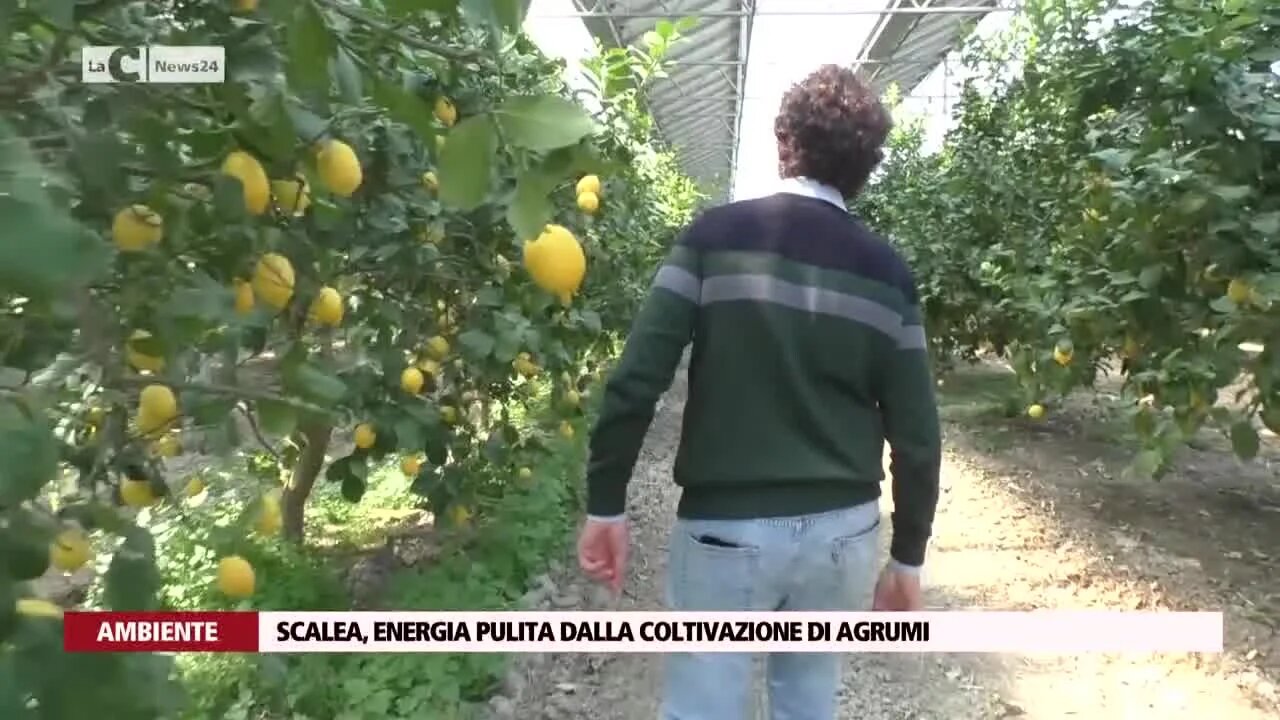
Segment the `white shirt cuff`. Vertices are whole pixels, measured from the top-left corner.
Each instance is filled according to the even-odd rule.
[[[920,575],[923,566],[912,566],[903,564],[894,559],[890,558],[890,559],[887,565],[890,570],[905,574]]]
[[[615,523],[625,521],[626,517],[625,513],[612,516],[600,516],[588,515],[588,520],[593,522],[608,523]]]

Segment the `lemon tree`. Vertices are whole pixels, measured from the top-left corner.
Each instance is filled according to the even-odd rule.
[[[1280,56],[1274,33],[1275,9],[1261,0],[1200,4],[1161,0],[1122,12],[1115,25],[1095,22],[1111,5],[1084,0],[1034,2],[1003,36],[966,50],[973,77],[958,103],[955,124],[939,153],[924,153],[922,126],[902,121],[880,176],[858,208],[895,239],[917,271],[932,346],[941,358],[964,360],[986,350],[1006,359],[1020,377],[1027,414],[1039,417],[1071,389],[1090,386],[1104,366],[1124,372],[1132,422],[1143,443],[1135,462],[1140,471],[1166,472],[1173,452],[1205,425],[1221,428],[1242,460],[1257,454],[1259,426],[1280,429],[1275,302],[1280,299],[1280,263],[1273,246],[1280,229],[1280,114],[1280,80],[1271,66]],[[1217,402],[1220,389],[1243,379],[1241,394]],[[1006,70],[1012,57],[1022,58],[1020,73]]]
[[[283,1],[155,4],[67,0],[0,8],[0,96],[14,111],[0,123],[0,354],[0,713],[5,717],[166,717],[181,699],[164,656],[64,656],[56,616],[33,599],[29,581],[47,572],[101,567],[100,605],[117,609],[152,609],[164,603],[154,539],[143,517],[181,523],[183,501],[210,492],[201,478],[170,477],[164,460],[196,447],[267,479],[211,560],[208,584],[229,606],[250,606],[264,582],[245,549],[250,537],[303,541],[305,501],[317,481],[332,482],[350,502],[360,501],[376,466],[396,460],[441,526],[464,528],[483,520],[479,499],[532,478],[521,472],[552,444],[572,441],[583,397],[611,354],[675,229],[687,220],[699,194],[657,148],[639,94],[684,26],[663,21],[640,47],[607,52],[591,68],[597,103],[584,110],[551,63],[520,34],[523,3]],[[222,45],[228,58],[227,83],[217,85],[83,85],[75,51],[84,45]],[[519,432],[514,419],[550,384],[556,412],[541,426]],[[74,693],[49,678],[84,678]],[[128,682],[92,683],[103,672]]]

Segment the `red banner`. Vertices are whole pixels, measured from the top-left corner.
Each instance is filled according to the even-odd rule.
[[[258,612],[66,612],[64,618],[64,649],[68,652],[258,652]]]

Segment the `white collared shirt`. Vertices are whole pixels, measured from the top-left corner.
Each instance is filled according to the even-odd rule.
[[[842,210],[846,210],[846,206],[841,193],[831,186],[805,177],[791,177],[780,180],[778,192],[788,193],[805,196],[826,201],[838,207]]]

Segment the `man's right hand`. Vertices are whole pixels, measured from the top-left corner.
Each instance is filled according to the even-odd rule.
[[[610,587],[615,595],[620,594],[625,575],[629,548],[629,536],[628,525],[625,520],[610,522],[595,520],[589,518],[580,533],[578,544],[579,563],[582,569],[589,577]]]
[[[873,611],[919,611],[923,609],[923,600],[919,574],[901,570],[888,565],[881,573],[874,592]]]

